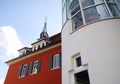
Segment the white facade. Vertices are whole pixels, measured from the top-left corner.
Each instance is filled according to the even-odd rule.
[[[120,84],[120,19],[106,19],[108,20],[103,20],[92,23],[80,28],[77,31],[71,32],[70,20],[68,20],[66,24],[64,26],[62,32],[62,84],[75,84],[74,75],[74,74],[82,71],[88,69],[90,84]],[[77,56],[81,56],[82,60],[82,66],[78,67],[76,67],[75,59]]]
[[[62,33],[62,84],[120,84],[120,1],[118,0],[62,0],[62,18],[63,24]],[[78,67],[78,63],[80,63],[79,65]]]

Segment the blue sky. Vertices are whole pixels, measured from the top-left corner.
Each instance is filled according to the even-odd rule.
[[[51,36],[61,31],[62,21],[62,16],[61,10],[62,12],[61,6],[62,0],[25,0],[0,0],[0,66],[2,67],[0,70],[0,81],[4,79],[5,78],[8,67],[4,62],[7,60],[8,60],[15,57],[16,56],[11,56],[16,54],[13,54],[14,50],[19,48],[22,46],[28,46],[32,43],[36,41],[39,37],[39,33],[40,34],[42,30],[44,25],[45,17],[47,17],[47,29],[49,36]],[[10,49],[12,45],[13,47],[14,45],[19,47],[14,47],[14,49],[12,50]],[[19,45],[21,46],[18,46]]]

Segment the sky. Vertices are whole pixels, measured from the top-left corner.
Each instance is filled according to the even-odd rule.
[[[19,55],[17,51],[19,49],[26,46],[27,47],[31,46],[31,44],[35,42],[41,36],[39,36],[42,31],[44,25],[45,19],[46,16],[47,18],[47,31],[50,37],[51,36],[56,34],[59,32],[61,32],[62,20],[62,11],[61,6],[62,0],[24,0],[0,0],[0,66],[3,68],[0,68],[0,84],[3,84],[3,82],[6,76],[8,68],[9,68],[7,64],[5,64],[5,62],[11,59],[18,57]]]

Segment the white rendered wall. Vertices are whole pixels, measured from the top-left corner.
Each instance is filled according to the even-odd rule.
[[[62,32],[62,84],[74,84],[74,76],[73,78],[75,72],[76,73],[83,68],[88,68],[88,71],[90,80],[90,84],[120,84],[120,19],[107,19],[109,20],[104,20],[93,23],[85,26],[72,33],[71,32],[70,20],[64,26]],[[82,66],[81,69],[75,70],[77,69],[73,68],[74,64],[72,60],[72,59],[78,52],[82,59],[82,64],[87,66]]]

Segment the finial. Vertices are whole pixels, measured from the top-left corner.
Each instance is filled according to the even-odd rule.
[[[45,15],[45,24],[47,21],[47,17]]]

